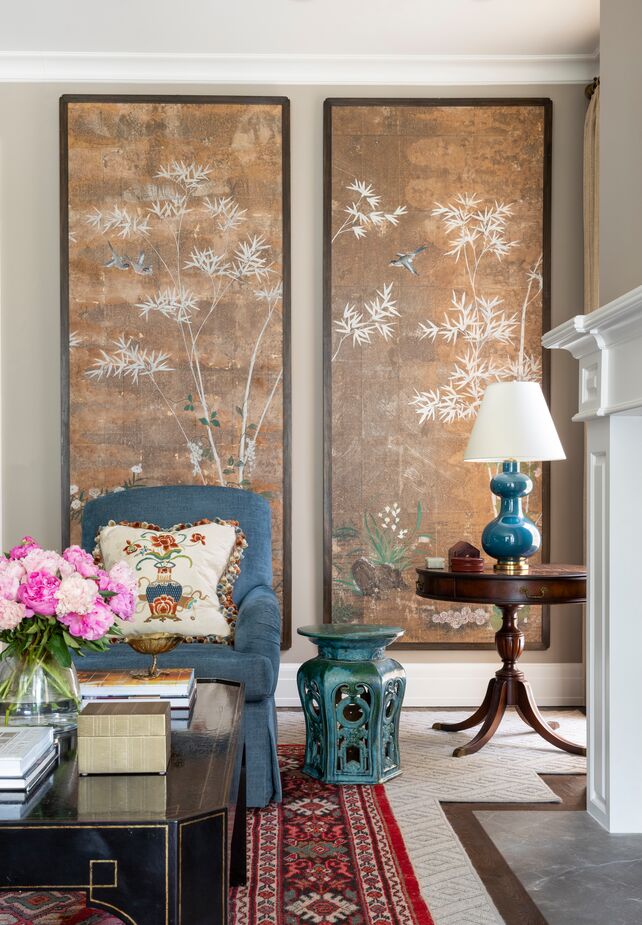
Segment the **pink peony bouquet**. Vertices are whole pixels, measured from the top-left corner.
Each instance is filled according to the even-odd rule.
[[[77,546],[70,546],[61,555],[54,551],[44,549],[32,538],[27,536],[7,554],[0,558],[0,642],[5,644],[0,660],[11,657],[24,662],[43,660],[45,654],[50,654],[63,669],[72,664],[72,651],[82,654],[82,650],[101,651],[108,646],[110,637],[121,635],[116,620],[131,620],[135,606],[136,577],[126,563],[119,563],[107,573],[95,564],[92,556]]]

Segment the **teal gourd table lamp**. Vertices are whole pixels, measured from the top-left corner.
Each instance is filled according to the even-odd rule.
[[[540,547],[540,533],[536,526],[522,511],[522,498],[532,491],[532,482],[529,476],[518,469],[521,461],[545,461],[566,458],[540,385],[536,382],[516,381],[500,381],[489,385],[486,390],[464,454],[465,462],[502,462],[502,472],[493,477],[490,484],[492,492],[501,499],[499,514],[483,529],[482,545],[485,552],[496,560],[494,570],[512,573],[528,572],[528,560]]]

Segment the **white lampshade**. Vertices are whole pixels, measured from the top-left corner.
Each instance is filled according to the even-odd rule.
[[[489,385],[486,390],[464,454],[465,461],[492,462],[507,460],[528,461],[564,459],[565,455],[539,383],[520,381],[501,381]]]

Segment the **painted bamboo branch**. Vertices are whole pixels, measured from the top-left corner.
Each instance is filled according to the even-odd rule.
[[[246,451],[249,403],[255,367],[261,343],[274,313],[277,304],[281,297],[281,293],[278,289],[272,291],[268,300],[268,309],[262,326],[256,339],[250,359],[241,408],[241,430],[239,442],[238,463],[238,473],[237,478],[239,485],[243,480],[246,461]]]
[[[168,408],[175,420],[177,425],[185,440],[188,451],[190,453],[191,442],[180,420],[177,415],[175,410],[171,403],[164,394],[161,388],[160,388],[153,375],[150,375],[150,379]],[[200,476],[203,484],[206,484],[206,479],[203,473],[199,461],[195,459],[194,465]]]

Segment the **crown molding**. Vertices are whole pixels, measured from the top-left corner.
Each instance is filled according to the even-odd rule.
[[[328,55],[101,53],[14,52],[2,51],[0,55],[0,82],[83,82],[178,83],[363,84],[400,86],[427,85],[487,85],[565,83],[584,83],[594,77],[597,59],[594,55],[479,55],[475,56],[395,55]]]

